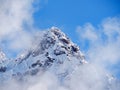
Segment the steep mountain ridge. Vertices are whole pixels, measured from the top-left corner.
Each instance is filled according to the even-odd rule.
[[[87,63],[84,58],[84,56],[79,49],[79,47],[72,42],[66,35],[57,28],[56,27],[52,27],[50,30],[44,31],[41,32],[36,35],[33,40],[34,40],[32,43],[31,48],[28,49],[18,56],[15,60],[13,59],[7,60],[4,62],[0,63],[0,75],[4,76],[4,78],[8,77],[16,77],[21,76],[19,77],[26,75],[34,75],[40,72],[47,71],[45,70],[50,68],[48,67],[52,67],[51,71],[52,70],[53,70],[55,74],[60,75],[66,76],[67,75],[74,70],[76,66],[82,64]],[[2,53],[1,56],[2,58]]]

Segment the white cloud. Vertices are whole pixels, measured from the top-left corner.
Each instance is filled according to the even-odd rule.
[[[109,90],[105,88],[109,88],[108,83],[109,80],[106,79],[107,75],[106,77],[106,71],[103,71],[103,69],[93,64],[86,64],[82,66],[80,66],[77,68],[76,69],[72,74],[64,79],[64,81],[61,81],[54,72],[49,71],[49,70],[42,74],[39,74],[35,76],[27,76],[24,80],[20,82],[13,80],[11,80],[4,84],[4,86],[0,86],[0,90],[14,90],[12,89],[19,90],[97,90],[95,89],[100,90]],[[118,90],[120,89],[119,84],[117,85],[111,84],[111,87],[114,87],[110,89],[112,90]]]
[[[87,64],[82,66],[81,66],[71,75],[71,79],[70,81],[68,80],[67,84],[70,88],[70,90],[106,90],[105,87],[107,87],[108,81],[105,80],[106,76],[104,75],[106,74],[105,71],[101,70],[102,69],[96,66],[93,65],[95,64]]]
[[[92,41],[93,41],[97,40],[98,36],[96,35],[95,28],[89,23],[85,24],[83,27],[79,26],[77,28],[77,32],[81,35],[79,35],[81,39],[84,39],[82,40],[86,39]]]
[[[118,63],[120,62],[120,19],[119,17],[116,17],[112,18],[108,18],[103,21],[99,26],[100,27],[95,27],[91,25],[93,27],[91,28],[87,26],[86,25],[82,27],[83,26],[77,26],[82,28],[78,29],[80,28],[77,28],[77,32],[79,32],[80,42],[88,42],[89,47],[87,51],[86,50],[86,55],[87,59],[91,62],[97,63],[100,66],[109,67],[110,69],[111,65],[113,67]],[[119,73],[120,73],[120,71],[118,69],[120,68],[115,68],[115,70],[119,71],[119,72],[116,72]],[[114,75],[115,73],[111,73]],[[88,41],[85,40],[87,39]],[[83,29],[83,33],[82,31]],[[89,29],[89,33],[88,31]],[[114,70],[112,71],[114,72]],[[83,45],[84,47],[84,44]]]
[[[102,26],[104,30],[102,31],[107,35],[105,36],[109,36],[107,37],[112,40],[114,37],[115,39],[115,35],[116,37],[120,38],[120,18],[116,17],[112,18],[107,18],[107,19],[103,21]],[[120,40],[120,39],[119,39],[119,40]]]
[[[0,47],[4,48],[2,49],[10,53],[13,51],[14,52],[16,52],[26,48],[27,47],[29,47],[31,40],[32,36],[31,38],[32,32],[31,34],[31,29],[33,29],[33,13],[35,12],[36,8],[34,8],[33,4],[35,4],[37,0],[0,0]]]
[[[0,32],[0,36],[7,35],[10,33],[15,32],[13,31],[18,31],[23,30],[23,26],[21,26],[25,23],[31,24],[32,22],[32,18],[33,8],[32,6],[33,0],[10,0],[12,1],[6,0],[1,0],[0,3],[1,4],[0,7],[0,30],[1,28]]]

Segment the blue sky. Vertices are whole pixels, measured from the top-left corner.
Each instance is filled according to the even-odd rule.
[[[42,0],[40,4],[41,9],[37,12],[34,15],[35,19],[35,23],[34,25],[39,28],[48,28],[52,26],[56,26],[61,28],[65,33],[69,35],[69,37],[73,39],[76,43],[77,41],[77,39],[75,31],[76,27],[76,26],[80,25],[84,25],[85,23],[89,22],[96,26],[105,18],[110,17],[119,16],[120,14],[120,0],[73,0],[75,1],[71,0]]]

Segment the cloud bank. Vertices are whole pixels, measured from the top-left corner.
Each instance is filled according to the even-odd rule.
[[[27,45],[30,45],[31,41],[31,30],[33,26],[34,19],[33,18],[33,14],[36,10],[36,9],[33,5],[33,3],[34,5],[36,0],[0,0],[0,47],[4,49],[2,50],[6,50],[7,54],[11,52],[17,53],[15,52],[19,51],[18,52],[23,49],[29,46]]]
[[[79,26],[77,27],[77,31],[79,34],[80,42],[82,47],[85,49],[87,44],[88,48],[86,51],[86,55],[87,59],[91,62],[93,62],[105,68],[109,69],[113,71],[112,74],[115,75],[113,74],[117,75],[120,74],[120,69],[119,71],[120,67],[119,68],[120,60],[120,18],[118,17],[114,17],[112,18],[108,18],[102,21],[102,22],[98,27],[94,27],[91,23],[88,23],[83,26]]]
[[[0,36],[3,36],[13,32],[23,30],[23,25],[24,23],[31,24],[32,22],[32,18],[33,8],[31,4],[33,1],[34,0],[10,0],[12,1],[6,0],[1,0],[0,11],[1,11],[0,14],[0,20],[1,18],[0,23],[0,30],[1,28],[0,32]]]

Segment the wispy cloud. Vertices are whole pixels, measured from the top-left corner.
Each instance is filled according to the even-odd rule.
[[[86,56],[90,62],[91,62],[91,61],[100,65],[101,66],[109,68],[114,68],[113,71],[112,74],[117,74],[113,72],[115,71],[114,70],[116,71],[117,69],[117,73],[119,73],[120,74],[119,68],[115,68],[114,67],[119,63],[120,63],[120,18],[118,17],[114,17],[112,18],[108,18],[102,21],[102,22],[98,27],[94,27],[93,25],[89,23],[84,25],[85,26],[79,26],[77,27],[77,31],[79,34],[79,36],[81,44],[84,48],[89,47],[86,51]],[[84,46],[86,45],[82,43],[87,43],[88,46]]]
[[[0,32],[0,36],[8,35],[13,32],[18,31],[19,31],[23,30],[23,26],[25,23],[28,24],[32,24],[32,19],[33,9],[33,5],[32,7],[33,0],[10,0],[12,1],[6,0],[1,0],[0,5],[1,3],[0,8],[0,12],[1,10],[0,15],[0,20],[1,18],[0,23],[0,30],[1,28]]]
[[[7,51],[11,51],[9,53],[12,51],[16,52],[29,46],[30,44],[31,35],[30,31],[31,31],[34,19],[33,18],[33,14],[36,10],[37,9],[33,6],[37,0],[0,0],[0,47],[1,47],[7,50]]]

